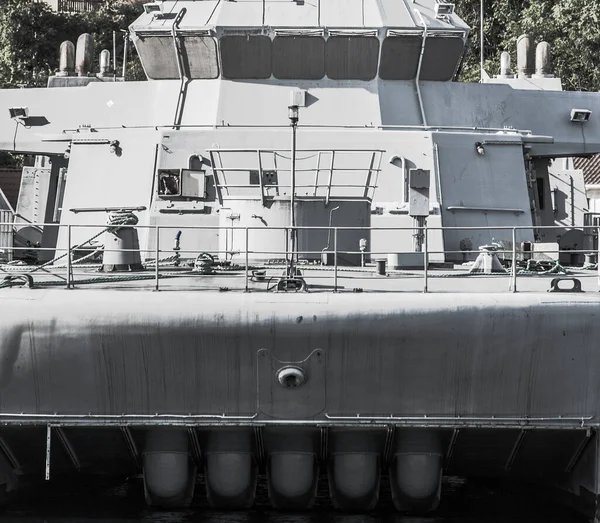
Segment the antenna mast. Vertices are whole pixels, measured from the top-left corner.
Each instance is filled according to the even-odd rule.
[[[484,0],[480,0],[480,64],[481,84],[484,80]]]

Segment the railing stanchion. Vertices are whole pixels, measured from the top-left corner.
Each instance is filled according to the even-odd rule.
[[[600,226],[597,230],[597,258],[596,263],[597,261],[598,279],[598,285],[599,289],[598,289],[600,292]]]
[[[155,290],[159,292],[159,267],[160,245],[160,226],[156,224],[155,235],[156,239],[155,252]]]
[[[517,292],[517,241],[516,228],[512,228],[512,266],[511,277],[512,281],[511,282],[512,292],[515,293]]]
[[[338,292],[338,229],[334,227],[334,292]]]
[[[67,244],[68,249],[67,258],[67,289],[72,289],[72,266],[71,262],[72,248],[72,234],[71,227],[70,223],[67,227],[67,240],[68,246]]]
[[[245,229],[245,292],[249,292],[249,235],[249,230],[247,226]]]
[[[426,222],[423,228],[424,244],[423,254],[424,258],[424,287],[423,292],[428,294],[428,260],[428,230]]]

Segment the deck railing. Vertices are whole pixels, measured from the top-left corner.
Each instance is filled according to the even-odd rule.
[[[168,253],[170,258],[176,257],[181,260],[192,260],[205,252],[197,250],[160,249],[160,240],[165,233],[175,237],[175,231],[225,230],[244,234],[244,250],[212,250],[209,254],[216,257],[237,256],[238,263],[226,262],[220,266],[231,269],[231,264],[244,279],[241,289],[250,293],[255,269],[280,271],[270,277],[273,281],[284,277],[281,270],[290,266],[290,259],[295,259],[294,265],[303,271],[320,271],[322,275],[311,275],[306,278],[316,281],[324,278],[333,279],[332,292],[342,291],[339,281],[348,275],[344,271],[361,270],[369,277],[375,275],[420,278],[422,282],[418,292],[429,293],[431,278],[452,277],[433,267],[432,256],[458,255],[481,255],[481,250],[442,251],[431,249],[430,240],[432,231],[502,231],[511,236],[510,248],[499,248],[494,252],[502,258],[508,266],[504,273],[495,274],[479,273],[474,276],[491,276],[509,279],[509,290],[515,294],[518,290],[518,276],[526,271],[520,269],[517,262],[533,258],[533,254],[545,254],[543,250],[528,251],[519,246],[518,240],[520,232],[532,230],[574,230],[569,226],[541,226],[422,227],[417,231],[423,238],[422,261],[422,269],[408,271],[380,269],[386,264],[373,264],[373,260],[380,261],[391,254],[416,254],[408,249],[404,253],[395,249],[391,252],[367,250],[340,250],[338,244],[338,234],[342,231],[362,231],[369,233],[376,231],[416,231],[411,227],[295,227],[233,227],[209,226],[165,226],[119,225],[118,228],[132,228],[153,231],[155,235],[155,248],[151,250],[143,249],[114,249],[102,248],[101,252],[140,252],[146,259],[146,271],[143,278],[130,277],[136,279],[154,280],[152,287],[156,291],[161,290],[161,281],[168,270],[161,266],[164,255]],[[0,263],[0,272],[9,277],[15,277],[11,270],[20,269],[19,277],[50,276],[57,278],[70,290],[79,282],[74,277],[74,270],[79,267],[74,257],[77,252],[80,256],[84,249],[81,243],[74,245],[73,230],[80,228],[102,232],[106,225],[84,225],[48,223],[27,223],[28,226],[66,228],[66,247],[4,247],[4,251],[14,255],[20,251],[59,252],[54,259],[41,265],[17,266]],[[320,256],[324,251],[255,250],[251,248],[250,236],[253,231],[265,231],[265,229],[284,232],[287,238],[292,230],[331,231],[333,247],[326,253],[332,256],[332,266],[327,266],[307,263],[303,256]],[[547,251],[556,256],[562,254],[588,256],[588,266],[573,268],[583,277],[598,279],[593,289],[600,292],[600,250],[597,244],[592,248]],[[358,269],[350,269],[340,266],[339,260],[348,255],[361,257],[371,262]],[[599,236],[600,225],[594,224],[576,228],[588,235]],[[277,263],[251,261],[254,255],[270,255]],[[560,277],[563,268],[557,261],[555,267],[561,270],[543,272],[539,275]],[[0,222],[0,230],[12,229],[16,224],[9,222]],[[66,274],[57,272],[57,268],[66,269]],[[111,276],[107,276],[103,284],[110,283]],[[38,282],[41,286],[48,285],[48,281]],[[0,289],[5,286],[0,275]],[[80,284],[91,283],[87,280],[79,280]],[[113,281],[118,282],[122,272]],[[374,291],[387,289],[375,287]],[[467,275],[465,269],[460,276]],[[87,246],[88,252],[93,247]],[[52,264],[59,262],[59,267]],[[190,275],[189,271],[182,276]]]

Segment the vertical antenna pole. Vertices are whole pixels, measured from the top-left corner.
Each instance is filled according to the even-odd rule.
[[[481,83],[483,83],[484,77],[484,0],[480,0],[480,65]]]
[[[297,128],[295,122],[292,125],[292,144],[291,167],[291,185],[290,208],[290,226],[291,224],[290,233],[290,271],[289,278],[293,277],[295,273],[294,268],[296,245],[295,214],[294,204],[295,206],[296,175],[296,130]]]
[[[126,77],[128,48],[129,36],[127,32],[124,37],[124,51],[123,55],[122,74],[122,75],[124,82]]]
[[[295,275],[294,263],[296,255],[297,239],[297,233],[295,219],[295,211],[294,207],[295,203],[296,177],[296,135],[299,118],[299,106],[294,103],[294,97],[292,93],[292,105],[288,106],[288,115],[290,122],[292,134],[291,137],[292,141],[291,146],[291,167],[290,200],[290,242],[289,246],[290,250],[290,255],[288,271],[288,277],[292,279]]]
[[[113,31],[113,70],[115,77],[117,73],[117,63],[116,44],[116,31]]]

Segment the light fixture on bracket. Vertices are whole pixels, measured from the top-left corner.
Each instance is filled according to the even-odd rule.
[[[584,109],[572,109],[570,117],[571,122],[584,123],[589,121],[592,114],[590,110]]]
[[[479,142],[476,142],[475,145],[475,149],[478,155],[480,156],[484,156],[486,151],[485,150],[483,143]]]
[[[20,120],[28,118],[29,114],[29,108],[27,107],[12,107],[8,109],[10,114],[11,119],[16,119]]]
[[[161,18],[164,16],[163,9],[163,4],[162,0],[155,0],[154,2],[148,3],[143,4],[144,10],[146,14],[150,14],[154,16],[154,18]]]
[[[455,4],[451,3],[443,2],[438,2],[435,6],[435,14],[437,19],[445,18],[450,16],[454,14]]]

